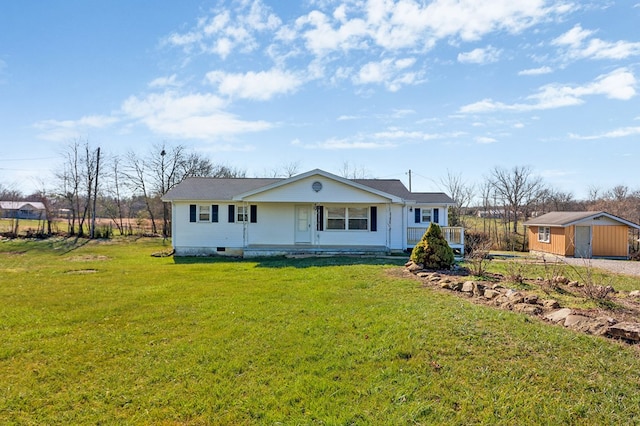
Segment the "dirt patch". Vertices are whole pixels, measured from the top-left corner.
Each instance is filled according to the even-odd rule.
[[[91,274],[96,273],[99,271],[95,269],[81,269],[79,270],[73,270],[65,271],[65,274],[81,274],[79,275],[86,274]]]
[[[100,261],[104,261],[109,260],[111,259],[107,256],[99,255],[82,255],[78,256],[74,256],[69,258],[68,261],[73,262],[81,262]]]

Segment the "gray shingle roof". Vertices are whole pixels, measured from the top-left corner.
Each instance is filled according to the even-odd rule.
[[[162,198],[167,201],[188,201],[205,200],[230,201],[236,196],[274,184],[282,182],[285,178],[199,178],[188,178],[166,193]],[[439,204],[453,204],[453,200],[447,195],[443,193],[410,193],[399,179],[352,179],[355,183],[366,186],[374,190],[393,195],[407,201],[414,201],[418,203]]]
[[[224,201],[231,200],[234,196],[272,184],[281,181],[281,178],[211,178],[196,177],[185,179],[179,184],[167,192],[162,199],[170,201],[182,201],[211,200]]]

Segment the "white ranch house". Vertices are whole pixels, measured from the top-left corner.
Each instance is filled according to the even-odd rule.
[[[411,193],[398,179],[347,179],[317,169],[289,178],[188,178],[166,193],[161,200],[172,203],[172,244],[176,255],[181,256],[216,254],[247,257],[296,254],[382,254],[409,250],[418,242],[431,222],[438,223],[451,247],[460,255],[464,251],[464,232],[461,227],[448,227],[448,208],[454,201],[445,193]]]

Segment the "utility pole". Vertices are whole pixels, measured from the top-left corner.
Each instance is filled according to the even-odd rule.
[[[410,168],[408,172],[409,180],[409,192],[412,192],[412,172]]]

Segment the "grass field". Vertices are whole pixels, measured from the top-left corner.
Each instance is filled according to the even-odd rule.
[[[208,258],[155,258],[149,254],[166,249],[161,240],[115,240],[76,245],[71,240],[29,241],[0,241],[0,424],[333,424],[640,424],[640,357],[636,348],[550,326],[526,316],[472,304],[466,300],[420,286],[419,282],[396,273],[405,259],[389,260],[339,258],[239,261]]]

